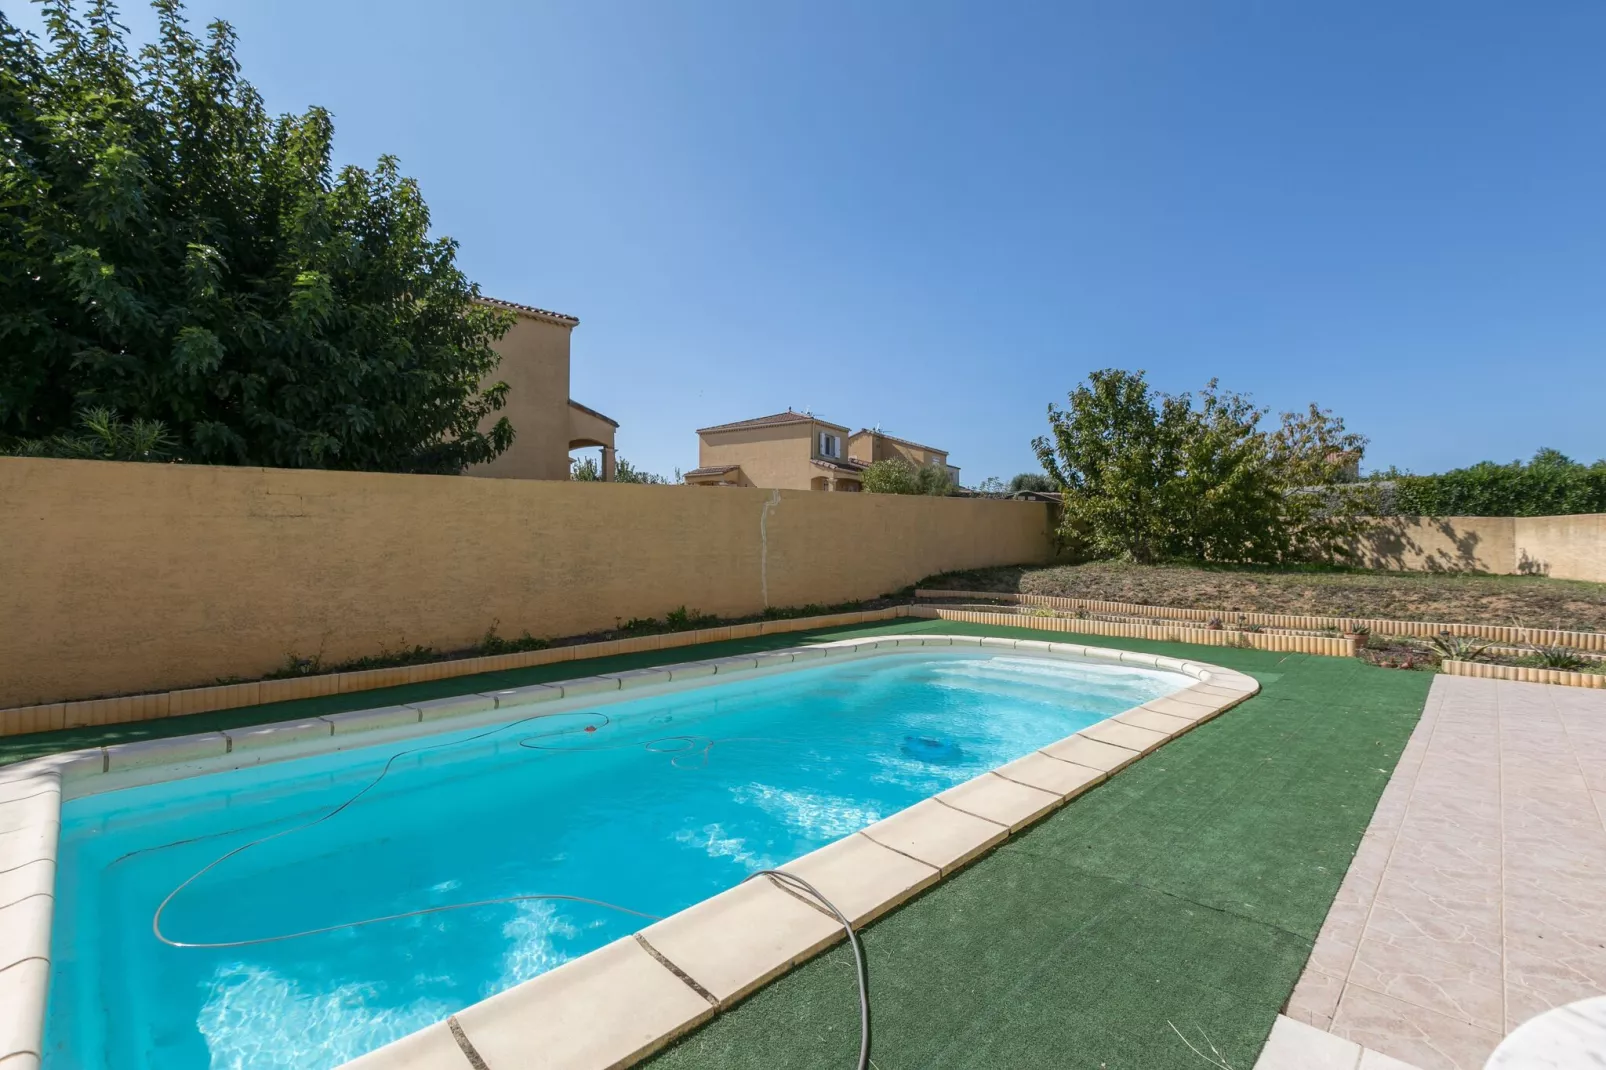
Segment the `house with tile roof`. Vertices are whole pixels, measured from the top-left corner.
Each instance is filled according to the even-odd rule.
[[[500,416],[507,416],[517,435],[511,447],[493,461],[469,469],[468,475],[498,478],[569,480],[571,473],[570,450],[593,447],[601,449],[601,478],[612,481],[615,470],[615,438],[618,422],[570,397],[570,338],[578,318],[526,305],[490,298],[480,298],[483,305],[514,313],[515,323],[495,347],[503,360],[490,379],[509,384],[507,405],[486,418],[481,429],[489,428]]]
[[[745,486],[780,489],[861,492],[863,472],[872,462],[900,456],[918,466],[930,463],[946,464],[946,452],[882,434],[879,430],[864,429],[857,433],[807,412],[791,411],[699,429],[699,467],[683,475],[686,484],[708,486]],[[959,469],[949,468],[956,477]]]

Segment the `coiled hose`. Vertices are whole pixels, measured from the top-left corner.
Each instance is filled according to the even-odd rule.
[[[460,746],[551,715],[537,714],[511,721],[461,739],[400,750],[390,756],[377,775],[351,796],[310,821],[257,838],[225,852],[190,875],[167,894],[152,915],[152,933],[159,942],[179,949],[228,949],[269,944],[421,916],[487,906],[544,900],[573,902],[592,905],[652,921],[663,920],[658,916],[598,899],[558,893],[527,894],[448,904],[276,935],[232,941],[195,942],[174,940],[162,931],[162,917],[174,899],[203,876],[229,860],[261,844],[310,829],[341,814],[378,786],[389,774],[397,761],[409,755]],[[583,732],[594,732],[612,722],[608,716],[595,710],[580,715],[595,718],[596,724],[535,734],[517,741],[521,748],[553,752],[627,749],[639,746],[653,753],[668,755],[675,768],[686,768],[681,761],[692,756],[700,759],[698,767],[706,766],[710,750],[719,742],[734,742],[747,737],[724,739],[687,735],[666,736],[643,742],[578,748],[548,746],[535,741]],[[864,950],[851,921],[824,894],[800,876],[778,869],[764,869],[748,875],[743,882],[762,875],[817,903],[842,924],[854,958],[859,997],[861,1025],[857,1070],[869,1070],[871,1030],[868,969]]]

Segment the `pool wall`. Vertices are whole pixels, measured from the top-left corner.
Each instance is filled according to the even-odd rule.
[[[554,714],[597,702],[600,695],[629,690],[634,697],[706,686],[729,674],[782,673],[816,659],[891,655],[906,647],[984,646],[1050,658],[1116,663],[1192,676],[1194,684],[1105,720],[908,808],[782,867],[813,883],[859,928],[1154,749],[1255,694],[1259,684],[1243,674],[1208,664],[1109,648],[989,637],[903,635],[841,640],[771,652],[691,662],[252,727],[75,751],[0,769],[0,1062],[25,1070],[41,1060],[62,799],[495,723],[511,708],[540,704]],[[845,936],[835,919],[764,877],[739,885],[345,1065],[353,1070],[400,1070],[405,1067],[526,1065],[532,1051],[541,1051],[541,1065],[567,1070],[625,1066],[641,1059]]]

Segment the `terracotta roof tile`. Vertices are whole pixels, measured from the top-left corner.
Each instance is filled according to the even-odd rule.
[[[848,429],[807,413],[800,413],[789,410],[783,413],[702,428],[698,429],[697,433],[719,432],[800,423],[818,423],[826,427],[846,432]]]
[[[617,421],[593,409],[578,402],[571,398],[567,401],[569,406],[579,410],[605,422],[617,429],[621,426]]]
[[[539,320],[573,328],[579,324],[578,318],[564,314],[527,305],[490,297],[481,296],[477,299],[480,303],[516,312]]]

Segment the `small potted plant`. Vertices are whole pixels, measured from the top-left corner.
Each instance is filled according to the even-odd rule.
[[[1343,637],[1352,641],[1356,649],[1366,648],[1369,638],[1369,629],[1366,625],[1355,624],[1347,627]]]

